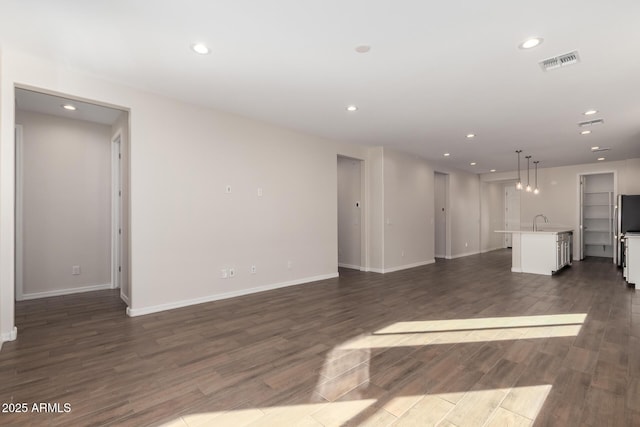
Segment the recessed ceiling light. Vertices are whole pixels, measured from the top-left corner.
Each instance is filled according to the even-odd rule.
[[[472,133],[470,133],[466,135],[466,138],[471,139],[475,137],[476,135]]]
[[[474,162],[471,162],[470,165],[472,166],[474,166],[478,163]]]
[[[544,39],[539,37],[534,37],[536,38],[530,38],[522,42],[519,46],[520,49],[530,49],[535,47],[539,45],[543,42]]]
[[[196,43],[191,46],[193,51],[197,53],[202,55],[209,54],[210,50],[205,44],[201,43]]]
[[[449,157],[450,155],[450,153],[444,153],[444,155],[443,153],[444,157]]]
[[[491,169],[490,172],[492,172],[492,173],[497,171],[495,170],[497,169]]]
[[[596,160],[601,161],[605,160],[605,157],[601,157]]]
[[[592,115],[597,113],[599,111],[591,109],[593,110],[589,110],[583,113],[585,115]]]
[[[69,104],[66,104],[62,105],[62,108],[67,109],[65,110],[74,111],[78,109],[73,105]]]
[[[371,50],[371,46],[367,45],[360,45],[355,48],[355,50],[356,52],[361,53],[367,53]]]
[[[592,146],[591,149],[593,151],[599,150],[601,148],[598,146]]]
[[[348,105],[346,108],[346,110],[350,112],[354,112],[358,110],[358,107],[354,105]]]
[[[591,134],[591,130],[583,130],[585,131],[581,131],[580,134],[582,135],[586,135]]]

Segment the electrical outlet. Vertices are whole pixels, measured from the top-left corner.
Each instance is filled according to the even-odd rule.
[[[227,185],[225,190],[227,194],[228,194],[232,192],[231,185]]]
[[[229,268],[229,277],[231,278],[235,277],[236,273],[235,268]]]
[[[263,195],[263,190],[260,186],[257,190],[257,195],[258,197],[262,197]]]
[[[468,242],[465,242],[465,247],[468,247]]]
[[[78,265],[74,265],[76,266],[72,266],[72,275],[80,275],[81,273],[80,266]]]
[[[287,268],[290,269],[292,268],[293,264],[293,263],[290,259],[287,263]]]
[[[221,269],[221,273],[220,278],[225,279],[227,279],[228,278],[228,274],[227,269]]]
[[[405,252],[403,249],[401,252],[401,257],[404,257],[405,256]]]
[[[256,274],[257,272],[257,267],[254,265],[252,265],[250,269],[251,274]]]

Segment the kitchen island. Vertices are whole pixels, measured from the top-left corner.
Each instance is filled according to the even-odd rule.
[[[572,264],[573,229],[568,229],[546,230],[536,231],[520,229],[521,230],[495,230],[499,233],[512,233],[512,272],[551,275],[564,267]]]

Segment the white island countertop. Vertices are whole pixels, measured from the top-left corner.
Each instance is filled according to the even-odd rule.
[[[550,275],[567,265],[571,265],[572,257],[572,237],[573,229],[565,227],[542,227],[537,231],[533,231],[531,226],[508,230],[496,230],[497,233],[512,233],[512,272],[528,273]]]
[[[562,233],[573,232],[573,229],[567,228],[550,229],[550,228],[534,231],[530,228],[521,228],[523,229],[511,230],[495,230],[496,233],[502,233],[525,234],[557,234]]]

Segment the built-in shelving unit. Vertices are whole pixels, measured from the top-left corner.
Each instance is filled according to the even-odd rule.
[[[613,174],[599,174],[584,176],[584,182],[582,203],[583,225],[583,234],[584,256],[613,257],[614,229],[614,210],[615,200]]]

